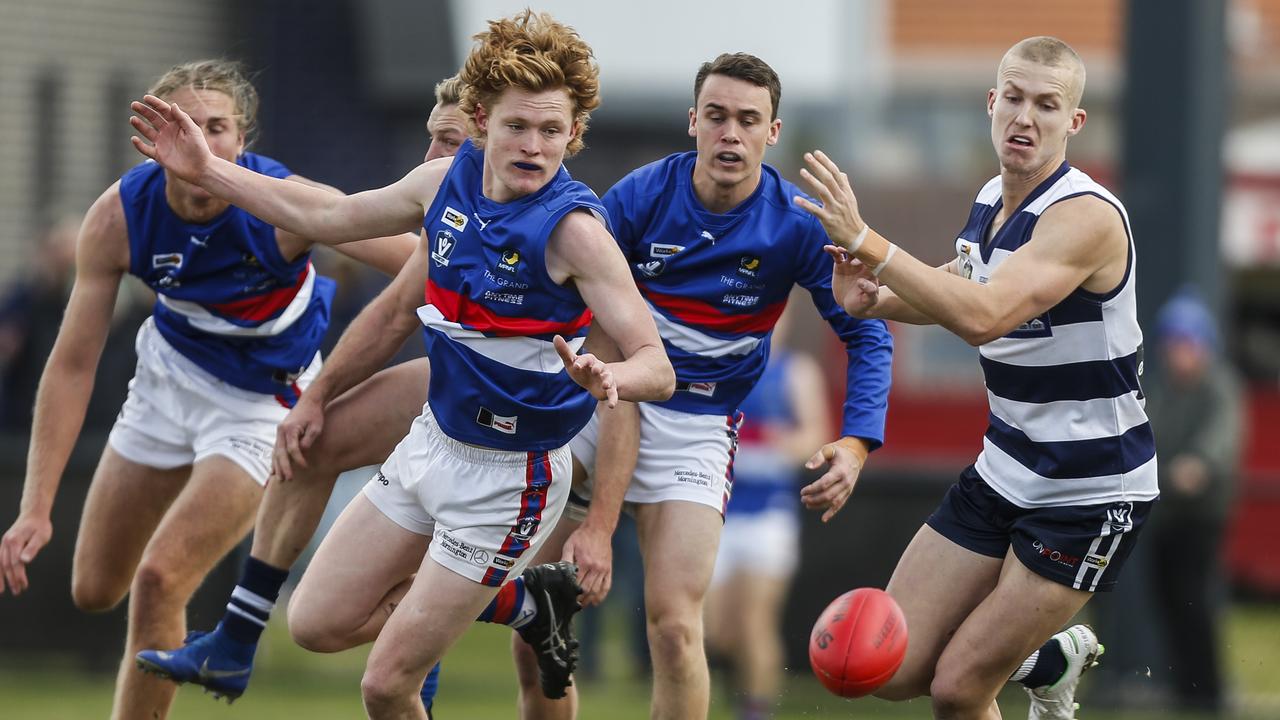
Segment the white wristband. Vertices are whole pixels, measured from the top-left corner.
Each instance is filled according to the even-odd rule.
[[[849,251],[851,254],[857,252],[862,245],[869,231],[869,225],[864,222],[864,227],[854,239],[851,244]]]
[[[881,272],[888,264],[898,249],[897,244],[889,243],[888,249],[884,260],[875,267],[872,271],[873,276],[878,277]]]

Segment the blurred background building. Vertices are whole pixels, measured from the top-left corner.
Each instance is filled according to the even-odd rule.
[[[1270,441],[1280,421],[1280,0],[1077,0],[1057,3],[1010,0],[833,0],[603,3],[584,0],[224,0],[0,0],[0,285],[18,299],[0,309],[0,364],[9,383],[0,398],[29,397],[32,361],[58,321],[56,292],[70,280],[47,280],[57,229],[141,158],[129,147],[128,107],[169,65],[199,57],[226,56],[245,60],[262,95],[259,136],[253,146],[302,174],[353,192],[399,179],[421,159],[433,84],[454,72],[484,20],[532,5],[577,28],[594,47],[602,69],[603,104],[593,118],[586,152],[570,161],[570,170],[601,193],[631,168],[693,145],[686,132],[695,68],[723,51],[751,51],[774,65],[783,80],[781,142],[766,159],[795,181],[802,150],[823,147],[848,168],[868,220],[926,261],[945,262],[977,187],[997,172],[984,103],[1000,53],[1030,34],[1056,34],[1079,50],[1088,68],[1087,129],[1070,143],[1070,161],[1115,190],[1131,211],[1142,264],[1139,287],[1144,324],[1179,285],[1199,285],[1221,324],[1223,354],[1243,375],[1246,424],[1243,459],[1225,540],[1227,574],[1236,597],[1280,598],[1280,445]],[[840,523],[806,526],[807,562],[799,575],[788,626],[799,659],[809,624],[829,598],[852,585],[884,585],[896,555],[960,468],[976,456],[985,422],[985,398],[974,350],[941,330],[899,326],[887,439]],[[60,499],[59,537],[68,561],[81,496],[103,438],[85,437],[82,458]],[[122,392],[132,367],[129,339],[149,301],[130,301],[109,354],[123,361],[104,364],[98,386]],[[0,514],[14,515],[26,445],[20,420],[0,446],[0,463],[9,479],[0,491]],[[832,387],[843,388],[843,360],[811,313],[796,320],[814,331],[795,333],[826,357]],[[347,281],[344,315],[349,318],[383,281],[334,265]],[[35,568],[52,582],[50,602],[66,608],[66,567],[47,557]],[[833,554],[830,547],[860,547],[856,535],[896,552]],[[0,635],[21,624],[17,612],[0,611]]]

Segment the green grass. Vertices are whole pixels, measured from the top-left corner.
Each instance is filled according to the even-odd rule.
[[[293,646],[278,621],[267,636],[249,694],[230,707],[216,702],[190,686],[179,692],[171,717],[198,720],[243,720],[287,718],[318,720],[364,717],[359,696],[359,682],[366,652],[362,650],[327,656],[307,653]],[[467,634],[446,660],[437,710],[441,720],[515,718],[515,684],[508,653],[509,630],[480,624]],[[1225,641],[1227,670],[1241,707],[1237,718],[1280,718],[1280,607],[1244,606],[1232,609]],[[106,717],[110,708],[112,679],[95,675],[68,676],[48,668],[40,670],[7,668],[0,676],[0,718],[60,720]],[[648,717],[649,684],[635,677],[620,641],[607,640],[604,649],[604,678],[582,687],[580,717],[585,719],[638,720]],[[845,701],[827,694],[807,672],[789,677],[778,718],[930,718],[928,701],[894,704],[873,700]],[[1170,717],[1167,712],[1116,713],[1086,705],[1083,720],[1153,720]],[[1025,718],[1026,704],[1022,693],[1013,688],[1000,699],[1005,718]],[[711,718],[730,720],[731,710],[721,688],[713,689]],[[610,630],[619,624],[608,618],[606,638],[618,635]]]

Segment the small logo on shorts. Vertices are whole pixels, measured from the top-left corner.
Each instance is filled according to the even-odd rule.
[[[709,397],[713,397],[717,383],[715,382],[677,382],[676,391],[683,391],[698,395]]]
[[[373,479],[378,482],[385,486],[389,486],[389,481],[387,477],[379,470]]]
[[[476,421],[483,426],[492,428],[507,435],[515,435],[518,421],[518,416],[504,416],[498,415],[485,408],[481,407],[479,410]]]
[[[536,532],[540,524],[540,519],[536,516],[527,516],[519,518],[512,534],[516,539],[527,542]]]
[[[1109,560],[1105,557],[1094,554],[1089,554],[1084,559],[1085,564],[1101,569],[1107,567]]]
[[[510,558],[499,555],[492,557],[492,564],[501,568],[509,569],[515,565],[515,560]]]
[[[483,566],[489,564],[490,556],[488,552],[478,548],[475,548],[471,556],[471,561],[475,564]]]
[[[1040,540],[1034,540],[1032,546],[1040,556],[1056,563],[1069,567],[1074,567],[1080,563],[1080,558],[1046,546]]]

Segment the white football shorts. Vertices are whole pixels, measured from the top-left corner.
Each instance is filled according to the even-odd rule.
[[[540,452],[505,451],[471,445],[448,437],[439,427],[428,403],[381,469],[365,487],[364,494],[389,519],[410,532],[432,537],[428,553],[441,565],[469,579],[491,586],[500,586],[509,577],[518,576],[533,559],[563,513],[569,491],[572,461],[567,446]]]
[[[246,471],[259,485],[265,485],[271,472],[271,455],[278,425],[290,411],[283,400],[271,395],[244,390],[215,377],[178,352],[164,339],[150,317],[141,327],[135,341],[138,361],[134,378],[130,381],[127,398],[107,440],[111,448],[127,460],[154,468],[169,469],[190,465],[213,455],[225,456]],[[319,352],[308,368],[296,381],[299,389],[307,388],[322,366]]]

